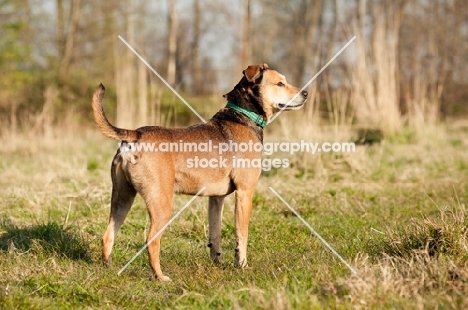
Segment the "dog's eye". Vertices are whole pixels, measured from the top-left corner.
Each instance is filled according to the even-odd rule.
[[[285,83],[280,82],[279,81],[276,85],[280,87],[286,86],[283,84]]]

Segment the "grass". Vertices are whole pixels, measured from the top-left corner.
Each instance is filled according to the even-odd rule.
[[[248,248],[249,268],[240,271],[233,266],[234,247],[233,198],[227,199],[223,220],[223,263],[219,266],[210,262],[207,245],[207,198],[199,198],[167,229],[162,242],[162,268],[174,281],[166,284],[150,280],[151,274],[146,253],[140,256],[118,277],[117,272],[143,246],[149,226],[148,216],[141,198],[137,198],[128,217],[119,234],[114,248],[112,269],[105,267],[100,260],[100,241],[108,219],[111,186],[109,172],[110,162],[117,145],[94,131],[81,130],[81,139],[71,139],[65,131],[66,139],[44,139],[24,135],[1,138],[0,189],[0,308],[30,309],[121,308],[205,309],[210,308],[260,309],[383,308],[468,308],[468,215],[465,207],[468,199],[468,141],[464,132],[440,128],[434,131],[407,139],[394,139],[369,146],[360,146],[354,154],[289,155],[291,168],[273,170],[262,175],[255,193]],[[274,188],[348,261],[359,271],[354,277],[269,190],[269,185]],[[302,127],[297,133],[291,128],[284,140],[313,140]],[[191,197],[178,195],[174,200],[174,212],[180,209]],[[267,137],[281,135],[283,123],[269,129]],[[325,134],[320,139],[331,138]]]

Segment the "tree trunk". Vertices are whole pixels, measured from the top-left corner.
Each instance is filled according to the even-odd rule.
[[[203,93],[203,84],[201,66],[200,54],[199,47],[200,49],[201,23],[200,0],[194,0],[194,22],[193,26],[194,30],[192,52],[193,50],[192,65],[192,69],[193,91],[195,94],[199,94]]]
[[[305,15],[305,25],[301,26],[300,36],[297,41],[299,45],[297,51],[299,54],[297,59],[295,76],[292,78],[295,84],[299,85],[303,82],[305,70],[312,65],[310,60],[312,59],[320,54],[320,50],[316,45],[313,49],[313,40],[316,32],[319,27],[323,4],[323,0],[315,0],[312,7],[305,1],[302,8],[306,10],[304,13],[298,12]]]
[[[71,62],[73,54],[75,41],[76,37],[76,31],[80,19],[81,11],[81,0],[73,0],[71,6],[70,19],[66,36],[63,48],[63,56],[60,60],[58,74],[59,72],[59,80],[62,81],[63,87],[64,92],[67,92],[69,81],[69,69]]]
[[[58,56],[58,60],[60,63],[63,57],[65,37],[65,31],[64,15],[63,0],[56,0],[57,12],[57,40],[56,40]]]
[[[386,134],[394,134],[400,129],[402,122],[399,104],[397,68],[398,60],[398,38],[402,11],[400,5],[389,0],[378,2],[371,2],[369,11],[373,18],[370,40],[370,49],[366,48],[365,22],[366,6],[366,0],[360,0],[357,9],[357,19],[353,23],[353,30],[357,37],[356,43],[359,53],[357,60],[350,70],[351,80],[354,84],[352,99],[358,121],[361,126],[369,126],[381,129]]]
[[[138,108],[139,106],[139,111],[138,124],[142,126],[147,125],[148,119],[148,93],[147,68],[145,64],[141,61],[139,61],[138,70],[138,82],[139,86],[138,89],[139,101]],[[141,55],[144,57],[144,54]]]
[[[178,21],[178,17],[176,9],[175,0],[168,0],[169,11],[168,20],[168,57],[167,64],[168,62],[167,71],[167,82],[174,87],[176,75],[176,66],[177,44]]]
[[[135,74],[134,64],[136,60],[135,54],[127,47],[121,44],[117,44],[115,54],[116,52],[116,62],[117,66],[116,71],[117,107],[117,125],[126,128],[135,128],[136,108],[134,100]],[[135,9],[134,0],[132,0],[127,2],[127,10],[125,24],[125,39],[129,45],[135,48],[135,32],[134,27]]]
[[[250,53],[251,49],[250,44],[250,8],[251,0],[243,0],[242,15],[243,22],[242,23],[241,39],[240,58],[240,65],[242,70],[246,68],[249,64],[250,60]]]

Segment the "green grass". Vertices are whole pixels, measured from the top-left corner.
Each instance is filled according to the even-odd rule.
[[[188,309],[227,308],[255,309],[390,308],[466,308],[468,304],[468,215],[465,207],[468,200],[468,141],[465,133],[440,129],[442,133],[435,136],[395,139],[370,146],[359,146],[355,154],[290,155],[292,167],[262,174],[253,201],[248,250],[249,267],[243,271],[234,268],[233,198],[227,198],[223,219],[223,263],[217,266],[210,261],[207,245],[207,198],[198,198],[165,232],[162,242],[162,268],[174,282],[164,283],[152,280],[146,252],[140,256],[118,277],[118,272],[144,244],[149,225],[148,215],[141,198],[137,198],[117,238],[113,254],[113,268],[103,266],[100,256],[101,238],[107,224],[111,189],[109,167],[116,145],[94,131],[86,132],[80,140],[21,137],[14,139],[2,138],[0,170],[0,308],[32,309],[83,308]],[[269,190],[269,185],[274,188],[348,261],[359,271],[355,277],[317,239]],[[174,212],[180,209],[191,197],[178,195],[174,200]]]

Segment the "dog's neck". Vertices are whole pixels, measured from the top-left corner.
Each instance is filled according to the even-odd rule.
[[[265,124],[268,122],[268,116],[261,103],[262,98],[261,97],[260,89],[258,84],[248,83],[244,78],[234,87],[235,88],[224,96],[227,100],[244,110],[248,111],[260,116]],[[263,122],[255,121],[244,113],[235,110],[231,108],[224,108],[217,113],[214,118],[233,121],[247,126],[254,131],[260,142],[263,142],[263,126],[258,125]]]
[[[217,123],[220,121],[229,121],[240,124],[249,128],[257,137],[259,142],[263,143],[263,128],[256,123],[250,118],[244,114],[233,109],[225,107],[215,114],[212,119]],[[222,125],[219,125],[221,130],[224,130]]]
[[[263,129],[264,128],[266,127],[267,123],[264,119],[264,117],[260,115],[248,110],[241,107],[236,104],[235,102],[229,101],[226,106],[226,108],[230,108],[245,115],[252,120]]]
[[[254,84],[250,85],[244,85],[243,80],[237,84],[233,90],[224,96],[229,102],[232,102],[243,109],[254,113],[263,117],[264,121],[268,123],[268,117],[262,106],[260,102],[262,100],[258,85]]]

